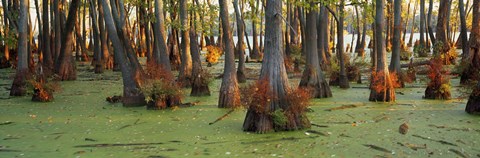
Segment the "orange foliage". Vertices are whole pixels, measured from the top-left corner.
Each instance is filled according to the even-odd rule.
[[[207,48],[206,61],[211,64],[214,64],[218,62],[218,60],[223,53],[223,50],[219,47],[210,45],[205,48]]]
[[[312,97],[312,94],[310,90],[309,89],[301,88],[296,88],[298,89],[291,90],[287,92],[286,100],[289,105],[290,105],[286,111],[287,112],[289,112],[293,114],[302,114],[306,109],[309,105],[309,101]]]
[[[267,105],[270,104],[273,99],[272,97],[273,97],[270,87],[269,81],[266,79],[260,79],[244,88],[241,89],[241,99],[242,105],[246,106],[247,108],[251,108],[255,110],[258,113],[267,113],[269,110]]]
[[[430,80],[429,84],[427,85],[432,86],[439,86],[441,85],[449,82],[449,80],[448,76],[444,76],[442,73],[443,69],[443,65],[442,58],[436,57],[437,58],[432,58],[430,61],[429,70],[427,75]],[[450,72],[445,72],[445,74],[448,74]]]
[[[371,85],[371,89],[376,91],[378,93],[384,92],[388,89],[399,87],[401,86],[398,81],[398,75],[397,77],[396,73],[389,73],[388,77],[387,75],[386,77],[385,72],[381,71],[378,72],[374,71],[373,73],[372,71]]]
[[[149,79],[154,79],[158,80],[161,79],[165,81],[175,81],[175,79],[172,73],[165,70],[162,66],[157,64],[153,62],[149,62],[147,63],[146,72],[146,77]]]
[[[241,98],[242,104],[248,108],[252,108],[258,113],[268,113],[272,112],[269,105],[272,101],[276,101],[281,98],[275,98],[276,94],[275,96],[272,91],[271,93],[269,81],[266,79],[260,79],[246,87],[241,89]],[[283,109],[286,114],[298,115],[303,113],[308,106],[309,105],[309,101],[312,97],[312,93],[309,89],[301,88],[296,88],[298,89],[287,90],[284,100],[280,100],[282,104],[286,105],[287,109]]]
[[[401,85],[401,80],[402,76],[401,74],[399,75],[395,72],[393,73],[389,73],[390,77],[390,79],[392,82],[392,86],[395,88],[399,88],[403,85]]]

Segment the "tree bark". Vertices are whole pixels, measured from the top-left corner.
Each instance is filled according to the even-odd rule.
[[[420,26],[419,30],[420,28],[419,34],[420,32],[420,47],[421,45],[424,49],[426,47],[425,42],[425,34],[424,36],[425,28],[425,0],[420,0]]]
[[[339,8],[338,20],[337,25],[337,50],[338,50],[337,54],[340,66],[339,83],[340,88],[349,88],[349,81],[346,72],[346,63],[344,62],[348,62],[350,61],[345,61],[344,52],[344,37],[343,33],[344,31],[344,12],[345,0],[341,0]]]
[[[436,40],[433,32],[433,25],[431,21],[432,16],[433,4],[433,0],[429,0],[429,6],[427,18],[428,32],[431,42],[431,43],[435,43]],[[438,30],[435,31],[438,33]]]
[[[42,27],[43,31],[42,42],[43,42],[42,46],[43,52],[42,50],[43,56],[43,61],[42,65],[44,69],[53,69],[53,61],[51,49],[50,34],[50,22],[48,13],[49,11],[48,4],[49,0],[43,0],[42,3],[43,12],[42,15],[42,22],[43,20]]]
[[[179,74],[178,78],[178,82],[184,87],[189,87],[191,86],[192,78],[192,61],[190,49],[190,42],[188,20],[187,8],[187,4],[186,0],[180,0],[180,20],[182,28],[181,31],[182,36],[181,49],[182,53],[181,58],[181,65]]]
[[[260,79],[264,79],[268,81],[271,93],[271,98],[275,98],[266,105],[260,105],[269,110],[267,110],[260,112],[251,107],[248,110],[243,126],[243,130],[260,133],[268,132],[273,130],[277,131],[292,130],[296,130],[310,127],[310,123],[306,115],[302,113],[290,113],[285,125],[275,125],[271,113],[277,110],[283,110],[288,113],[288,107],[292,106],[285,102],[287,92],[290,90],[286,71],[284,63],[282,44],[283,44],[282,39],[281,27],[282,21],[281,16],[277,16],[281,14],[282,4],[282,0],[267,0],[265,16],[266,21],[265,36],[265,56],[262,65]]]
[[[418,1],[415,1],[414,9],[413,12],[412,23],[411,32],[409,37],[409,41],[407,45],[409,47],[413,46],[412,45],[414,32],[415,28],[415,24],[416,10],[418,5]]]
[[[322,71],[320,67],[319,58],[319,53],[317,45],[317,27],[316,25],[318,12],[313,8],[307,12],[306,17],[306,40],[304,44],[306,44],[306,60],[307,62],[299,85],[300,87],[312,89],[313,94],[312,96],[316,98],[324,98],[331,97],[332,95],[331,91]],[[312,5],[313,7],[313,3],[309,3]]]
[[[140,82],[141,78],[134,77],[140,73],[132,64],[127,58],[126,55],[127,52],[125,50],[124,45],[119,38],[116,26],[112,16],[112,13],[108,4],[110,0],[102,0],[101,3],[103,9],[105,24],[108,31],[108,36],[111,41],[115,51],[115,57],[119,61],[120,65],[119,65],[122,72],[123,86],[123,95],[122,100],[123,106],[129,107],[132,106],[141,106],[146,104],[144,94],[138,89],[140,88],[138,83]]]
[[[225,58],[224,71],[223,75],[222,82],[219,93],[220,93],[218,105],[219,108],[229,108],[238,106],[240,104],[239,89],[235,69],[234,49],[233,40],[229,25],[230,24],[228,14],[228,6],[227,0],[219,0],[220,8],[220,15],[222,28],[223,38],[223,42],[225,46],[224,53],[225,51]]]
[[[251,53],[249,54],[251,59],[259,59],[261,55],[260,54],[260,50],[258,42],[258,38],[257,23],[258,19],[254,19],[256,18],[255,16],[252,20],[252,27],[253,45],[253,52],[249,52]],[[256,16],[257,14],[258,16],[258,7],[260,7],[259,2],[261,0],[257,0],[256,3],[256,5],[252,7],[252,9]]]
[[[370,87],[371,91],[369,99],[371,101],[379,101],[386,102],[395,101],[395,93],[390,76],[388,69],[386,67],[386,53],[384,39],[382,32],[384,28],[384,13],[383,9],[385,4],[384,3],[385,0],[376,0],[376,5],[375,28],[375,42],[376,63],[372,73],[371,83]]]
[[[104,61],[102,58],[101,42],[100,37],[100,31],[99,31],[97,14],[95,9],[97,5],[95,4],[94,0],[89,0],[90,4],[90,16],[92,21],[91,24],[92,24],[91,28],[93,31],[93,37],[91,37],[94,41],[94,63],[93,63],[95,67],[94,70],[95,73],[99,74],[103,73],[105,68],[104,65]]]
[[[447,28],[446,23],[447,25],[447,16],[449,8],[449,0],[441,0],[440,3],[439,9],[438,16],[436,31],[436,41],[438,41],[434,44],[441,46],[439,50],[434,51],[434,54],[438,55],[443,54],[445,54],[446,55],[450,48],[450,45],[447,38],[446,34]]]
[[[320,7],[320,11],[319,16],[317,22],[317,33],[318,33],[317,37],[317,41],[318,55],[319,61],[321,68],[326,67],[330,61],[326,54],[326,51],[324,51],[329,49],[327,47],[325,50],[325,46],[329,46],[324,44],[324,43],[328,43],[328,40],[326,36],[328,31],[328,27],[326,24],[328,20],[328,15],[326,18],[325,14],[329,14],[328,13],[325,7],[326,6],[321,5]]]
[[[239,58],[237,72],[237,79],[239,83],[244,83],[246,82],[245,71],[245,58],[244,40],[243,40],[245,35],[244,32],[244,23],[242,18],[241,11],[239,7],[238,0],[234,0],[233,2],[235,11],[235,14],[237,26],[237,36],[238,38],[236,54],[237,54]]]
[[[192,75],[192,89],[190,95],[191,96],[210,96],[210,92],[208,84],[208,76],[205,76],[206,74],[202,68],[200,57],[200,51],[196,36],[194,32],[194,29],[190,29],[190,37],[191,43],[190,45],[193,64]]]
[[[390,72],[395,74],[398,76],[401,76],[400,57],[401,37],[401,10],[402,0],[394,0],[394,31],[393,40],[392,55],[390,64],[389,69]],[[398,83],[403,86],[400,87],[404,86],[403,80],[399,77],[398,78]]]
[[[408,5],[407,3],[407,8],[406,17],[405,24],[403,28],[403,35],[402,38],[401,36],[402,40],[401,39],[402,43],[405,43],[406,36],[408,24],[409,24],[409,22],[410,9],[411,1],[413,0],[409,0]]]
[[[463,1],[459,1],[458,4],[459,11],[460,17],[461,27],[461,31],[460,35],[462,46],[462,60],[465,60],[469,55],[469,49],[470,51],[468,44],[467,28],[464,5]]]
[[[80,0],[72,0],[72,1],[69,8],[68,15],[64,32],[62,33],[63,37],[62,38],[62,42],[59,56],[55,66],[55,73],[60,76],[60,80],[76,80],[76,66],[73,59],[72,49],[73,45],[73,31],[75,24],[75,22],[77,17],[77,13],[76,13],[80,4]]]
[[[465,111],[470,114],[480,114],[480,81],[475,87],[472,92],[469,98],[466,106]]]
[[[470,48],[470,52],[468,57],[465,62],[466,66],[467,66],[463,71],[461,78],[461,83],[463,84],[467,83],[472,80],[477,80],[477,82],[480,78],[480,74],[479,76],[478,73],[480,70],[480,2],[478,1],[473,1],[473,6],[472,4],[473,10],[472,27],[470,35],[469,43],[468,44]]]
[[[154,40],[156,46],[153,48],[155,48],[153,56],[157,65],[161,66],[162,69],[168,73],[172,75],[171,72],[171,68],[169,56],[167,55],[168,49],[165,39],[166,36],[164,23],[163,8],[163,2],[160,0],[155,0],[155,18],[156,18],[155,22],[153,22]]]
[[[28,0],[20,0],[20,4],[19,8],[20,8],[19,14],[18,25],[18,47],[17,45],[18,51],[18,59],[15,77],[10,90],[10,96],[22,96],[26,95],[27,87],[27,81],[29,72],[28,65],[28,54],[27,49],[28,41],[27,22],[28,12],[27,10]]]

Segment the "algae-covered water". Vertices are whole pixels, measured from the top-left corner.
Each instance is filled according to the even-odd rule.
[[[101,75],[93,74],[87,64],[79,64],[78,80],[61,82],[62,91],[55,93],[55,101],[48,103],[35,103],[30,101],[31,96],[9,98],[7,89],[11,85],[14,69],[0,69],[0,157],[146,157],[253,157],[464,157],[480,157],[480,117],[469,115],[463,111],[467,100],[459,98],[458,79],[452,79],[452,90],[454,99],[447,101],[422,100],[425,85],[425,81],[418,81],[414,84],[407,84],[407,88],[397,90],[397,103],[374,103],[368,101],[369,90],[366,84],[351,84],[352,88],[344,90],[332,86],[333,98],[312,100],[308,116],[313,125],[310,129],[298,131],[258,134],[241,131],[246,110],[238,110],[216,124],[208,125],[230,110],[217,108],[218,91],[221,80],[216,79],[209,85],[213,95],[209,97],[188,97],[189,89],[185,89],[184,102],[200,102],[192,107],[153,111],[148,111],[145,107],[125,108],[118,104],[111,104],[105,101],[106,96],[118,95],[122,92],[120,72],[107,72]],[[399,133],[399,126],[406,122],[410,128],[405,136]],[[258,71],[259,64],[246,64],[250,71]],[[208,69],[215,73],[221,70],[221,64]],[[298,78],[292,78],[292,85],[298,85]]]

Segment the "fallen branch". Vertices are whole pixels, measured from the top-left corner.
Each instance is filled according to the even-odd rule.
[[[211,125],[222,120],[228,116],[229,114],[233,113],[234,109],[231,110],[227,112],[227,113],[222,116],[218,118],[214,121],[209,123],[209,125]]]
[[[324,125],[320,125],[312,123],[310,124],[313,126],[324,128],[328,127],[330,126]]]
[[[0,125],[6,125],[13,124],[15,122],[8,121],[0,123]]]
[[[314,130],[308,130],[305,132],[307,132],[319,135],[324,136],[328,136],[330,135],[323,132]]]
[[[0,152],[22,152],[20,150],[8,149],[0,149]]]
[[[373,149],[383,152],[388,153],[392,153],[392,151],[384,148],[382,147],[377,146],[372,144],[363,144],[363,145],[372,149]]]
[[[324,110],[326,111],[330,111],[339,110],[353,108],[364,106],[366,105],[362,103],[363,104],[356,104],[342,105],[342,106],[328,109]]]
[[[151,145],[159,145],[164,143],[134,143],[120,144],[122,143],[118,144],[110,144],[106,143],[104,144],[93,144],[79,145],[73,146],[76,148],[93,147],[116,147],[120,146],[123,147],[130,146],[134,146]]]
[[[422,61],[414,62],[412,63],[413,67],[416,67],[430,64],[430,61],[428,60],[424,60],[426,61]],[[410,64],[410,63],[408,64],[401,64],[401,68],[408,68]]]
[[[404,144],[400,142],[398,142],[396,143],[402,146],[407,147],[413,150],[417,151],[419,149],[426,149],[427,147],[427,145],[425,144],[421,145],[413,144],[408,143]]]
[[[412,136],[426,140],[437,142],[442,144],[454,146],[459,146],[453,143],[442,140],[437,140],[422,136],[418,135],[414,135],[416,134],[412,135]]]
[[[460,157],[467,158],[468,156],[462,152],[455,149],[449,149],[449,151],[450,151],[460,156]]]

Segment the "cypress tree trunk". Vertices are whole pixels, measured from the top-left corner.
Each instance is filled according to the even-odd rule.
[[[164,23],[163,8],[163,2],[160,0],[155,0],[155,16],[156,20],[152,23],[154,27],[152,29],[154,33],[154,41],[155,47],[153,56],[157,65],[159,65],[163,70],[172,75],[171,73],[171,69],[170,60],[168,54],[167,55],[168,49],[165,39],[166,36]]]
[[[320,11],[319,16],[317,22],[317,41],[318,55],[319,61],[321,68],[325,68],[328,65],[329,61],[330,63],[329,58],[327,58],[325,46],[327,46],[323,43],[328,43],[328,40],[326,36],[328,31],[328,27],[326,24],[328,20],[328,18],[325,18],[325,14],[329,14],[328,13],[325,7],[326,6],[321,5],[320,7]]]
[[[473,12],[472,27],[470,35],[469,43],[468,44],[470,48],[470,52],[468,58],[466,58],[465,62],[467,66],[462,74],[461,79],[461,83],[465,84],[469,82],[469,80],[476,80],[478,81],[480,79],[478,73],[480,70],[480,2],[478,1],[474,1],[473,4]]]
[[[393,44],[391,62],[390,61],[389,71],[392,73],[396,73],[396,76],[400,76],[396,79],[398,79],[398,84],[400,84],[404,88],[404,84],[402,78],[400,77],[402,72],[401,71],[400,63],[400,59],[401,35],[401,1],[403,0],[394,0],[394,27]]]
[[[319,59],[318,55],[319,51],[318,50],[316,37],[317,35],[317,27],[316,25],[318,12],[313,8],[307,12],[306,17],[306,40],[304,44],[306,44],[306,60],[307,62],[299,86],[306,88],[311,88],[313,93],[312,97],[318,98],[322,98],[331,97],[332,95],[331,91],[320,67]],[[313,6],[315,4],[309,3]]]
[[[191,42],[190,46],[193,64],[192,75],[192,89],[190,95],[193,96],[210,96],[210,91],[209,89],[207,76],[203,76],[207,73],[204,73],[202,68],[200,56],[200,50],[198,45],[197,38],[194,32],[194,29],[190,29],[190,36],[191,36],[190,40]]]
[[[450,45],[448,41],[446,33],[447,29],[447,16],[449,7],[448,2],[449,4],[449,0],[441,0],[440,3],[439,9],[438,16],[436,31],[436,45],[441,45],[441,48],[438,50],[434,51],[434,54],[439,55],[441,53],[446,55],[450,48]]]
[[[411,31],[408,44],[406,45],[409,47],[411,47],[412,46],[413,38],[415,27],[415,21],[416,11],[418,3],[418,1],[416,1],[414,7],[412,20],[412,24]]]
[[[283,44],[282,39],[281,27],[282,21],[281,17],[276,15],[276,14],[281,12],[282,4],[282,0],[267,0],[265,16],[266,22],[265,41],[267,41],[265,47],[265,56],[262,65],[260,79],[264,79],[268,81],[269,87],[272,93],[268,94],[273,98],[267,105],[259,105],[268,110],[263,111],[258,111],[251,106],[248,110],[243,126],[243,130],[260,133],[268,132],[273,130],[278,131],[296,130],[310,127],[310,122],[307,117],[302,112],[298,113],[292,112],[288,108],[294,105],[287,105],[285,97],[289,89],[288,79],[284,63],[282,44]],[[283,110],[286,114],[287,119],[284,125],[275,124],[271,115],[271,113],[278,110]]]
[[[375,43],[376,63],[373,69],[370,88],[371,90],[369,100],[372,101],[379,101],[386,102],[395,101],[395,93],[388,69],[386,67],[386,53],[384,39],[382,32],[384,28],[384,13],[383,9],[385,4],[384,1],[386,0],[376,0],[376,5],[375,28]]]
[[[410,9],[411,1],[413,0],[409,0],[407,7],[406,17],[405,24],[403,28],[404,29],[403,31],[403,35],[402,38],[401,36],[402,40],[401,39],[402,43],[404,43],[406,38],[407,29],[409,22]]]
[[[72,0],[72,1],[69,8],[68,15],[64,32],[63,31],[62,43],[59,56],[55,66],[55,73],[59,76],[61,80],[76,80],[76,66],[74,62],[72,54],[73,40],[73,29],[75,25],[77,14],[76,12],[80,4],[80,0]]]
[[[93,37],[91,37],[94,41],[94,63],[93,63],[95,67],[94,70],[95,73],[100,74],[104,72],[104,60],[102,60],[101,42],[100,37],[100,33],[97,20],[98,19],[97,16],[95,9],[96,6],[94,1],[92,0],[90,0],[90,14],[92,22],[91,24],[92,24],[91,29],[93,29]]]
[[[27,22],[28,12],[27,10],[28,0],[20,0],[20,7],[18,23],[18,35],[19,35],[17,50],[18,48],[18,59],[15,77],[10,90],[10,96],[22,96],[26,95],[27,88],[26,86],[26,82],[29,77],[28,60],[28,52],[27,48],[28,42]]]
[[[250,52],[250,58],[253,59],[259,59],[260,57],[260,49],[258,43],[258,33],[256,25],[258,20],[259,19],[253,19],[252,22],[252,27],[253,45],[253,52]],[[252,9],[256,16],[257,14],[258,16],[258,7],[260,6],[259,3],[260,0],[257,0],[256,3],[256,4]]]
[[[468,44],[467,28],[466,19],[465,9],[463,1],[459,1],[458,4],[460,14],[461,30],[460,36],[462,45],[462,61],[469,57],[469,51],[470,50]]]
[[[426,47],[425,42],[425,34],[424,36],[425,28],[425,0],[420,0],[420,26],[419,30],[420,28],[419,34],[420,32],[420,47],[421,45],[424,49]]]
[[[186,0],[180,0],[180,19],[182,27],[181,32],[182,36],[181,49],[182,53],[181,58],[181,65],[179,74],[178,81],[181,85],[185,87],[189,87],[191,86],[192,78],[192,61],[190,49],[190,41],[189,32],[188,19],[187,8],[187,4]]]
[[[435,37],[433,33],[433,25],[431,21],[432,16],[433,4],[433,0],[429,0],[429,6],[427,18],[427,22],[428,32],[431,42],[431,43],[435,43]],[[439,30],[437,30],[436,29],[437,35]],[[437,21],[437,25],[438,27],[438,23]]]
[[[42,39],[43,59],[42,63],[44,69],[52,69],[53,67],[53,62],[51,49],[50,34],[50,22],[48,13],[49,11],[48,4],[49,0],[43,0],[42,4],[43,12],[42,17],[43,21],[42,25],[43,33]]]
[[[228,9],[227,0],[219,0],[220,8],[220,15],[222,28],[223,38],[223,42],[225,46],[224,53],[225,51],[225,58],[224,71],[223,75],[222,82],[219,93],[220,93],[218,105],[219,108],[226,108],[235,107],[240,104],[239,89],[235,70],[234,49],[233,40],[229,25]]]
[[[237,38],[238,36],[237,48],[236,53],[239,57],[237,72],[237,78],[239,83],[242,83],[246,82],[245,73],[245,58],[244,53],[245,55],[244,48],[244,40],[243,40],[245,35],[244,32],[245,32],[244,29],[243,20],[240,12],[241,12],[239,8],[238,0],[234,0],[233,5],[234,3],[235,14],[237,26]]]
[[[141,78],[134,77],[139,74],[139,70],[134,67],[132,61],[128,60],[126,56],[126,52],[124,46],[117,33],[118,33],[115,23],[112,17],[112,13],[108,4],[110,0],[102,0],[101,3],[103,9],[104,17],[105,24],[108,31],[108,36],[111,41],[115,51],[115,57],[119,63],[120,68],[122,72],[123,86],[123,94],[122,101],[123,105],[127,107],[134,106],[141,106],[145,105],[145,98],[143,94],[139,89],[138,83],[140,82]]]
[[[345,0],[341,0],[339,8],[339,14],[338,18],[339,20],[337,23],[337,41],[338,39],[337,46],[337,50],[338,50],[337,54],[340,66],[339,84],[340,88],[349,88],[349,81],[346,72],[346,63],[344,62],[350,62],[344,60],[345,58],[343,52],[344,54],[344,37],[343,33],[344,29],[344,10]]]

